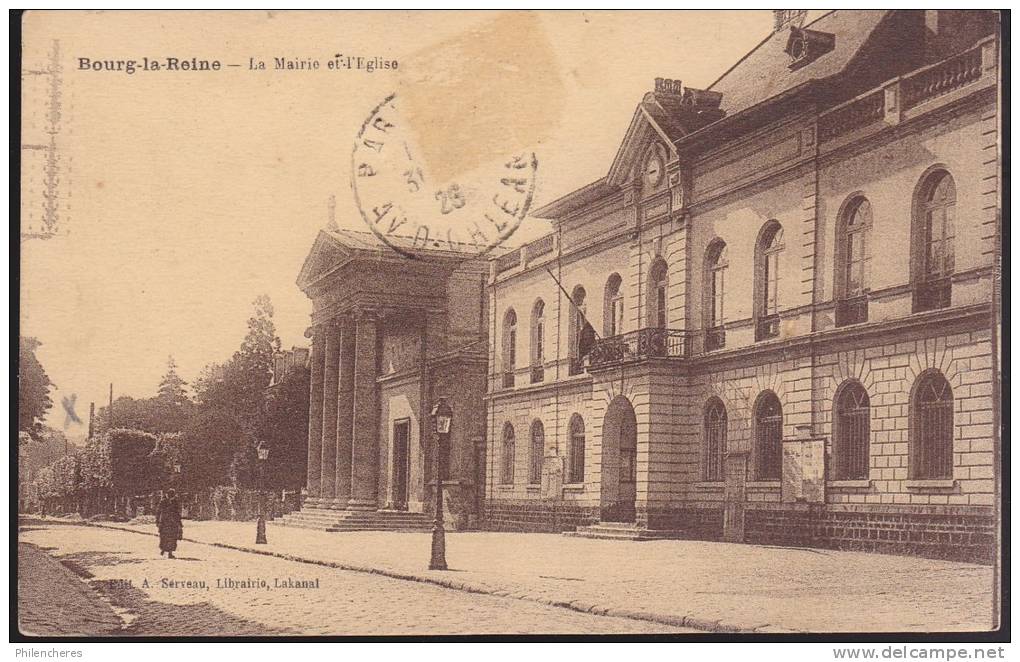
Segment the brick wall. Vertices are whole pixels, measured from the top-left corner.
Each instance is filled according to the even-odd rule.
[[[834,509],[830,506],[824,509],[747,509],[745,522],[746,542],[907,554],[980,563],[991,563],[995,554],[994,539],[995,516],[993,509],[935,509],[925,512],[904,508],[875,506],[856,509]]]
[[[484,530],[556,533],[573,530],[577,527],[595,523],[599,518],[598,507],[579,506],[569,502],[550,500],[487,500],[484,507],[485,517],[479,526]]]

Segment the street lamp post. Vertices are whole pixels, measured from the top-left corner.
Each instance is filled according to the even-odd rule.
[[[452,417],[452,409],[441,397],[433,408],[431,414],[433,419],[436,438],[434,453],[435,495],[435,517],[432,532],[430,570],[448,570],[445,556],[445,534],[443,518],[442,459],[442,450],[444,443],[448,443]]]
[[[269,454],[269,447],[261,440],[256,447],[258,459],[258,484],[259,500],[257,525],[256,544],[267,544],[265,515],[264,517],[265,504],[263,488],[264,472],[263,468]]]

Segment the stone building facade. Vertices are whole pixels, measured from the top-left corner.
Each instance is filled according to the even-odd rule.
[[[641,101],[606,176],[536,211],[553,222],[553,233],[490,262],[488,387],[485,515],[488,526],[502,529],[562,531],[599,522],[684,536],[892,551],[987,560],[994,551],[995,510],[993,318],[992,301],[1000,191],[997,15],[979,11],[781,11],[773,34],[704,91],[661,78]]]
[[[285,523],[333,528],[385,528],[390,521],[396,529],[427,523],[435,488],[433,463],[435,438],[429,414],[433,402],[444,397],[454,410],[449,446],[443,449],[444,492],[447,515],[453,527],[471,526],[479,513],[481,472],[478,457],[484,447],[485,339],[487,312],[484,302],[487,267],[484,259],[446,248],[418,246],[412,238],[390,237],[401,244],[402,254],[380,244],[371,233],[333,229],[321,230],[298,278],[298,285],[313,301],[310,356],[311,390],[309,420],[307,495],[300,513],[289,517]]]

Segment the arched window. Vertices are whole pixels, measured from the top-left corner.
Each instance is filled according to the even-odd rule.
[[[657,258],[653,263],[649,272],[648,317],[648,326],[654,328],[667,328],[667,321],[668,301],[667,297],[668,287],[667,279],[668,269],[666,262],[661,258]]]
[[[914,479],[951,479],[953,475],[953,395],[949,383],[941,373],[935,370],[922,374],[916,385],[912,399],[909,475]]]
[[[725,320],[725,275],[728,264],[726,253],[726,243],[718,239],[710,244],[706,252],[704,280],[704,322],[706,333],[706,350],[722,348],[725,344],[725,336],[722,328]]]
[[[870,241],[869,237],[872,224],[872,214],[870,202],[861,195],[850,199],[841,212],[837,226],[836,251],[836,268],[835,281],[838,299],[836,313],[836,325],[840,326],[867,321],[867,301],[863,298],[869,287]]]
[[[535,302],[532,312],[531,327],[531,382],[536,383],[544,380],[544,364],[545,360],[544,351],[545,327],[544,320],[544,302],[540,299]]]
[[[708,401],[705,411],[704,422],[704,437],[705,441],[703,475],[705,481],[723,481],[723,467],[726,445],[727,418],[725,406],[719,398],[713,398]]]
[[[568,467],[568,483],[584,483],[585,452],[585,433],[583,419],[576,414],[570,419],[569,430]]]
[[[783,423],[782,406],[777,396],[772,391],[766,391],[759,396],[754,409],[755,474],[758,480],[781,480],[782,474],[782,431]]]
[[[869,476],[870,415],[870,401],[867,392],[859,382],[851,381],[840,387],[836,395],[833,440],[833,479],[838,480],[866,480]]]
[[[614,273],[609,278],[605,286],[604,307],[604,337],[612,337],[623,333],[624,303],[623,295],[621,290],[622,280],[618,274]]]
[[[503,333],[503,387],[513,387],[516,367],[516,347],[517,317],[514,309],[509,309],[504,316]]]
[[[765,225],[760,235],[756,248],[756,286],[755,316],[757,320],[756,329],[756,341],[777,336],[779,332],[778,316],[779,306],[780,258],[784,247],[782,226],[776,221],[772,220]]]
[[[915,202],[914,263],[915,297],[914,307],[916,311],[931,310],[948,306],[951,298],[951,277],[955,268],[955,253],[954,249],[956,189],[952,176],[944,170],[937,170],[926,178],[918,191],[918,198]]]
[[[844,299],[863,295],[868,287],[868,265],[870,257],[870,248],[868,237],[872,224],[872,212],[870,203],[865,197],[858,197],[850,202],[843,214],[840,225],[841,233],[839,238],[840,258],[840,270],[838,282]]]
[[[501,484],[513,484],[514,480],[515,448],[515,435],[513,427],[508,421],[504,427],[503,431],[502,448],[502,460],[500,480]]]
[[[571,296],[569,339],[569,375],[580,374],[583,368],[583,358],[589,348],[586,346],[585,340],[589,334],[585,331],[587,326],[585,301],[586,293],[582,286],[578,285],[574,289]]]
[[[544,427],[541,421],[536,419],[532,424],[531,431],[529,465],[529,484],[539,484],[541,480],[542,467],[545,447],[544,441]]]

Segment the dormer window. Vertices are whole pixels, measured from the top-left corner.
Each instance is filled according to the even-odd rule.
[[[796,69],[805,65],[816,59],[834,48],[835,38],[834,34],[799,28],[795,26],[791,26],[788,40],[784,51],[791,57],[790,68]]]

